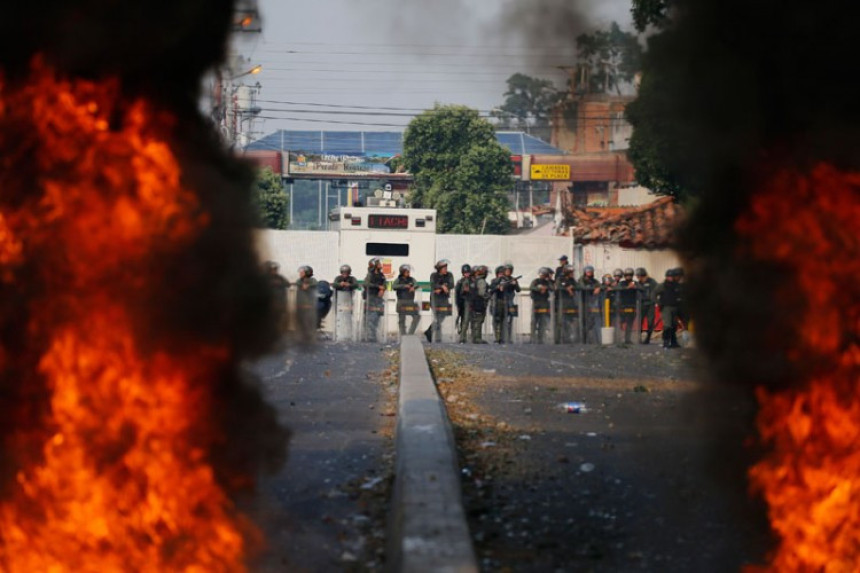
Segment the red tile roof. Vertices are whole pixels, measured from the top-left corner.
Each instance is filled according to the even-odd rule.
[[[669,197],[663,197],[647,205],[622,210],[614,209],[610,211],[598,209],[578,209],[568,212],[568,217],[574,229],[575,241],[583,244],[596,243],[614,243],[626,248],[655,249],[667,248],[673,245],[675,231],[683,216],[683,209]]]

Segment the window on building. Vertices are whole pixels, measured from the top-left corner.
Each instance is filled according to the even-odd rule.
[[[409,244],[387,243],[366,243],[366,255],[371,256],[395,256],[404,257],[409,256]]]

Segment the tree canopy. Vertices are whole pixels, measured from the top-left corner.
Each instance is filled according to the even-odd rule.
[[[541,126],[546,124],[554,106],[564,95],[558,91],[550,80],[536,78],[516,72],[507,79],[508,90],[504,93],[505,102],[499,107],[499,111],[495,111],[491,114],[498,117],[512,127],[527,128],[533,125]],[[516,118],[517,124],[505,121],[509,118]]]
[[[252,193],[252,200],[257,209],[262,227],[272,229],[286,229],[289,222],[289,199],[283,187],[280,176],[274,173],[271,168],[267,167],[258,171],[255,187]]]
[[[636,35],[629,32],[622,31],[616,22],[612,22],[608,30],[599,30],[591,34],[581,34],[576,38],[578,63],[588,71],[588,91],[594,93],[607,93],[613,89],[620,93],[621,83],[632,81],[635,74],[642,68],[642,48]]]
[[[442,233],[482,234],[505,234],[509,227],[507,213],[509,206],[507,192],[512,186],[512,165],[509,151],[498,143],[491,124],[480,117],[478,111],[464,106],[435,104],[434,108],[423,113],[411,121],[404,135],[402,163],[416,177],[410,200],[413,206],[437,209],[437,230]]]

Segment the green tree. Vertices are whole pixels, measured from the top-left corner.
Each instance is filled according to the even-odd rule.
[[[632,5],[631,12],[636,29],[640,32],[644,32],[649,25],[659,28],[664,28],[669,24],[670,18],[670,11],[672,0],[632,0]]]
[[[437,229],[442,233],[482,234],[505,234],[509,227],[507,213],[509,206],[507,192],[512,186],[512,165],[509,151],[497,142],[492,125],[480,117],[477,111],[464,106],[443,106],[436,104],[433,109],[423,113],[411,121],[404,134],[403,165],[416,177],[411,199],[413,206],[437,209]]]
[[[630,82],[636,73],[641,70],[642,60],[642,48],[636,35],[622,30],[616,22],[612,22],[608,30],[600,30],[590,34],[582,34],[576,38],[578,63],[588,71],[588,91],[594,93],[607,93],[614,88],[620,95],[620,85],[624,82]]]
[[[551,81],[532,77],[519,73],[515,73],[507,79],[508,90],[504,93],[505,101],[498,109],[490,113],[508,125],[527,129],[535,124],[541,126],[546,124],[554,106],[563,96],[555,87]],[[509,121],[513,118],[517,119],[516,123]]]
[[[283,187],[280,176],[274,173],[271,168],[267,167],[259,170],[252,194],[252,201],[258,209],[261,226],[271,229],[286,229],[289,222],[289,199]]]

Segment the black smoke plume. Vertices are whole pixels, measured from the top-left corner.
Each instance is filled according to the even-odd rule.
[[[799,296],[775,306],[773,293],[793,279],[794,269],[752,262],[738,257],[740,242],[733,225],[758,190],[768,168],[784,165],[805,173],[822,160],[841,170],[860,168],[860,148],[856,143],[860,120],[856,83],[850,70],[856,68],[855,25],[846,15],[844,2],[829,0],[812,4],[796,0],[753,2],[702,0],[673,2],[673,25],[650,39],[639,101],[634,104],[640,117],[645,117],[667,142],[663,161],[677,175],[684,188],[699,199],[678,244],[689,268],[691,294],[696,312],[697,341],[712,360],[715,376],[722,381],[782,386],[809,374],[818,366],[813,361],[800,366],[787,360],[806,302]],[[814,275],[816,267],[801,270]]]
[[[258,388],[241,373],[240,361],[263,354],[274,345],[278,329],[272,318],[270,292],[255,253],[252,232],[256,218],[249,201],[252,170],[229,155],[197,108],[201,76],[224,58],[233,14],[233,0],[157,0],[151,1],[75,0],[36,0],[5,4],[0,24],[0,99],[26,82],[35,57],[65,79],[115,80],[117,87],[116,122],[132,100],[141,99],[174,118],[170,147],[180,163],[182,187],[192,190],[209,222],[203,233],[182,253],[147,259],[149,267],[116,268],[116,293],[131,300],[141,353],[148,356],[163,350],[179,353],[199,342],[229,348],[232,366],[210,383],[214,407],[224,438],[217,452],[210,452],[219,478],[230,493],[249,486],[260,467],[272,467],[285,457],[288,431],[279,425],[273,408],[265,403]],[[47,388],[35,373],[44,347],[23,345],[34,304],[50,294],[53,284],[62,284],[64,265],[48,252],[3,271],[0,283],[0,399],[4,414],[0,420],[0,449],[17,435],[33,430],[47,408]],[[44,192],[42,167],[35,163],[41,143],[33,137],[32,124],[0,114],[0,213],[40,199]],[[0,490],[14,476],[23,454],[0,452]],[[142,275],[162,285],[162,289],[135,291],[135,279]]]

